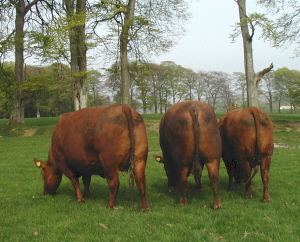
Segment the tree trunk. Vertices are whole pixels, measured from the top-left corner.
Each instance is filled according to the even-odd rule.
[[[8,123],[9,125],[24,124],[24,103],[23,94],[21,88],[21,86],[24,81],[24,22],[25,22],[24,18],[26,13],[25,2],[21,0],[16,3],[16,8],[15,27],[16,31],[15,32],[15,44],[14,42],[15,48],[15,80],[14,87],[15,89],[13,105],[13,109]]]
[[[252,33],[253,34],[249,35],[248,22],[244,20],[247,18],[246,11],[246,0],[237,0],[237,1],[239,8],[239,14],[241,26],[241,30],[243,39],[244,57],[244,63],[245,73],[247,85],[247,96],[248,106],[254,106],[258,107],[258,90],[254,82],[255,73],[254,69],[253,60],[252,39],[253,39],[254,29],[252,29]]]
[[[271,91],[269,91],[269,99],[270,113],[273,113],[273,96]]]
[[[86,12],[86,0],[76,0],[76,7],[73,0],[65,0],[66,13],[69,24],[72,24],[72,21],[75,21],[80,24],[70,27],[69,34],[71,61],[71,74],[73,85],[73,89],[74,107],[75,111],[87,107],[87,68],[86,55],[87,49],[85,41],[85,26],[86,18],[85,20]]]
[[[246,14],[246,0],[236,0],[239,7],[239,12],[241,28],[242,35],[243,39],[244,57],[244,61],[245,73],[247,85],[247,98],[248,106],[252,106],[259,107],[258,98],[258,86],[259,82],[263,76],[273,68],[273,63],[269,67],[256,74],[254,70],[252,42],[254,34],[254,27],[251,23],[251,20],[247,21],[245,20],[249,17]],[[250,25],[251,29],[251,34],[249,33],[248,24]]]
[[[126,104],[131,105],[130,100],[131,102],[130,95],[130,77],[128,63],[128,55],[129,33],[129,29],[133,22],[135,7],[135,0],[129,0],[125,14],[124,23],[122,27],[122,29],[120,37],[120,51],[121,73],[121,104]]]

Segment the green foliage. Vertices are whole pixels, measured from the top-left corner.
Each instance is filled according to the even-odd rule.
[[[283,68],[277,69],[274,73],[274,80],[278,94],[287,100],[289,104],[295,107],[300,105],[300,101],[299,97],[300,93],[300,72],[296,70],[291,70],[285,67]]]
[[[209,185],[207,170],[204,169],[203,177],[204,191],[200,192],[194,189],[193,177],[189,177],[189,184],[188,197],[190,204],[186,206],[178,205],[179,195],[168,191],[165,172],[162,165],[153,160],[152,155],[161,153],[158,142],[158,126],[161,115],[148,114],[143,116],[146,121],[150,148],[147,167],[147,196],[151,211],[143,213],[139,212],[139,194],[135,188],[134,199],[130,199],[128,183],[128,175],[120,175],[121,184],[118,199],[118,210],[110,210],[105,208],[108,197],[108,190],[106,180],[97,176],[92,177],[91,189],[92,197],[86,200],[85,204],[77,204],[75,197],[74,190],[68,179],[64,177],[56,195],[52,196],[42,194],[43,186],[40,171],[34,164],[33,160],[34,156],[46,161],[52,135],[46,133],[41,135],[11,137],[5,136],[0,137],[2,144],[0,148],[0,169],[4,175],[0,176],[1,223],[0,238],[3,241],[98,241],[187,241],[214,241],[218,240],[231,241],[298,241],[300,237],[299,224],[299,209],[298,202],[300,198],[298,191],[299,157],[300,149],[275,149],[271,169],[270,183],[271,203],[261,203],[262,185],[259,175],[254,178],[253,197],[250,201],[243,198],[243,187],[239,185],[235,191],[227,191],[227,175],[223,163],[220,172],[221,176],[220,193],[224,208],[217,211],[211,210],[212,198],[212,191]],[[52,130],[57,119],[42,118],[44,119],[26,119],[26,124],[28,128],[38,127]],[[296,121],[297,116],[275,116],[276,120],[281,118],[283,124],[288,125],[290,121]],[[285,136],[287,132],[282,132],[279,136]],[[4,121],[0,120],[0,127]]]
[[[276,18],[273,22],[272,27],[276,29],[276,33],[275,46],[284,47],[288,46],[291,44],[295,43],[296,47],[294,50],[295,56],[299,56],[300,53],[299,42],[298,40],[300,35],[299,29],[300,25],[300,20],[299,1],[291,0],[259,0],[257,3],[265,7],[266,11],[272,19]]]
[[[0,69],[0,118],[8,118],[10,114],[11,110],[13,97],[14,83],[14,67],[13,63],[7,62],[1,64]]]
[[[251,27],[252,34],[254,34],[256,27],[259,27],[261,31],[261,36],[259,37],[269,41],[274,44],[275,44],[278,38],[278,33],[276,32],[276,28],[274,22],[268,18],[265,14],[255,12],[250,14],[239,23],[236,23],[235,27],[232,34],[231,33],[230,37],[233,43],[241,33],[240,26],[245,23]]]

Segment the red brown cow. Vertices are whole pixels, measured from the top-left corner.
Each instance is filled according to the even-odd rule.
[[[118,170],[123,171],[130,170],[132,180],[134,178],[141,195],[141,206],[142,210],[148,210],[148,206],[145,195],[145,170],[148,151],[148,146],[146,130],[144,122],[141,116],[133,109],[126,105],[113,105],[105,107],[84,108],[76,112],[63,114],[59,120],[53,133],[52,142],[49,152],[47,162],[42,162],[36,159],[35,160],[36,165],[42,169],[42,173],[44,180],[44,194],[55,194],[64,173],[70,180],[75,189],[78,202],[83,202],[84,198],[80,190],[78,178],[82,176],[85,187],[84,196],[90,196],[89,186],[91,175],[96,174],[106,178],[110,192],[107,207],[114,208],[119,187],[119,179]]]
[[[273,151],[273,125],[267,113],[255,107],[248,107],[250,108],[232,110],[219,120],[219,125],[222,142],[223,152],[222,157],[226,166],[229,177],[229,190],[234,189],[233,178],[235,178],[236,183],[245,183],[245,198],[252,198],[251,185],[251,181],[260,166],[261,175],[263,184],[263,201],[265,202],[270,201],[269,188],[268,190],[269,174],[269,170],[271,162],[271,158]]]
[[[219,170],[221,154],[221,140],[219,132],[218,125],[214,112],[210,106],[204,103],[195,101],[187,101],[176,104],[167,110],[162,118],[159,131],[160,135],[160,144],[163,155],[164,166],[168,179],[168,185],[173,187],[181,193],[180,204],[184,205],[188,203],[186,195],[187,191],[187,178],[192,169],[194,169],[195,180],[200,182],[203,164],[205,164],[208,170],[211,185],[214,195],[213,208],[216,209],[223,207],[218,193],[219,187]]]

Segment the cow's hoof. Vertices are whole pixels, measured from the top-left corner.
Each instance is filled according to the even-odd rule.
[[[245,198],[247,199],[251,199],[252,198],[252,194],[245,194]]]
[[[183,206],[188,205],[188,202],[186,201],[180,201],[180,203],[179,204]]]
[[[80,198],[82,199],[77,199],[77,202],[80,203],[84,203],[85,202],[84,198]]]
[[[270,198],[263,198],[262,202],[270,202]]]
[[[90,198],[91,197],[91,193],[89,192],[85,192],[84,195],[85,198]]]
[[[116,206],[112,205],[113,206],[107,205],[106,208],[114,210],[117,210],[118,208]]]
[[[204,190],[202,186],[201,184],[201,186],[197,185],[196,185],[195,189],[199,191],[203,191]]]
[[[235,190],[234,186],[229,186],[228,189],[230,191]]]
[[[218,203],[213,205],[213,209],[216,210],[223,208],[222,203],[220,202]]]
[[[149,207],[144,207],[146,208],[141,208],[141,211],[144,212],[148,212],[149,211]]]

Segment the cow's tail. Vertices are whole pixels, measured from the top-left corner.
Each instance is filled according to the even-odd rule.
[[[259,168],[261,162],[260,143],[260,131],[259,133],[260,121],[259,115],[256,108],[250,108],[250,113],[252,116],[254,120],[255,134],[256,137],[254,143],[254,163],[251,164],[251,168],[254,168],[252,174],[246,183],[248,183],[256,174]]]
[[[192,125],[194,136],[194,151],[195,149],[193,164],[194,168],[194,172],[198,173],[198,169],[195,169],[200,165],[199,156],[199,139],[200,125],[198,119],[199,111],[195,106],[190,112],[190,113],[192,120]]]
[[[129,164],[129,170],[130,174],[129,185],[131,190],[131,194],[133,194],[134,182],[134,159],[135,147],[134,128],[134,123],[132,114],[131,109],[129,106],[125,105],[123,107],[123,113],[125,114],[127,121],[129,134],[130,142]]]

